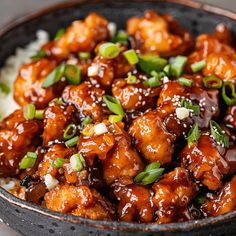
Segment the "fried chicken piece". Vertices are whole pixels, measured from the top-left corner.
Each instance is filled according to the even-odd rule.
[[[107,111],[106,108],[102,107],[102,97],[105,93],[105,91],[101,89],[97,88],[93,86],[88,82],[84,82],[79,85],[76,86],[72,85],[66,87],[63,92],[62,96],[63,100],[67,103],[72,103],[78,110],[81,115],[85,117],[90,116],[95,122],[98,121],[102,121],[106,116]]]
[[[64,35],[60,38],[54,42],[54,46],[52,48],[51,53],[56,56],[66,58],[70,53],[85,52],[91,52],[95,48],[96,44],[102,41],[107,39],[109,36],[109,32],[107,27],[108,23],[106,19],[99,15],[95,13],[91,13],[82,21],[80,20],[74,21],[70,27],[68,27]]]
[[[19,172],[19,164],[21,160],[28,151],[35,151],[36,147],[40,142],[40,136],[42,128],[41,122],[37,120],[26,120],[24,119],[22,110],[17,110],[9,116],[4,119],[0,124],[0,177],[8,177],[17,175]]]
[[[196,192],[196,188],[190,179],[185,169],[178,166],[175,170],[164,175],[162,179],[153,185],[153,189],[155,194],[153,198],[154,203],[158,209],[157,214],[158,218],[157,223],[161,224],[166,223],[174,222],[179,220],[178,216],[181,212],[185,211],[189,203],[195,196]]]
[[[144,85],[142,80],[138,79],[136,83],[132,84],[128,84],[126,80],[122,79],[117,79],[113,82],[112,87],[112,92],[113,96],[117,98],[120,102],[124,110],[126,110],[132,112],[135,110],[145,110],[148,108],[152,107],[155,102],[155,96],[159,95],[161,88],[162,87],[159,87],[151,88]]]
[[[110,89],[113,81],[116,78],[122,78],[126,76],[128,72],[132,69],[132,67],[125,58],[124,59],[123,53],[126,49],[125,47],[121,47],[120,49],[121,51],[119,55],[115,58],[111,59],[107,59],[99,55],[95,57],[91,65],[93,67],[97,68],[97,75],[92,76],[88,77],[92,84],[98,85],[105,89]],[[99,45],[96,47],[99,48]]]
[[[109,123],[107,120],[102,123],[105,124],[107,128],[107,132],[99,135],[93,134],[90,136],[81,135],[78,142],[78,148],[84,156],[88,163],[92,163],[95,156],[97,156],[102,160],[103,172],[103,176],[107,184],[110,184],[116,181],[120,178],[132,178],[138,174],[139,172],[143,170],[143,164],[141,159],[135,150],[132,146],[131,142],[131,138],[124,130],[122,123]]]
[[[42,85],[45,79],[56,67],[58,62],[53,58],[47,57],[24,65],[20,68],[18,76],[14,83],[14,98],[17,103],[21,106],[23,106],[29,103],[33,103],[38,109],[42,109],[46,107],[50,101],[56,97],[60,96],[62,91],[67,83],[60,81],[53,85],[47,88],[42,88]]]
[[[136,43],[142,52],[149,53],[155,53],[161,56],[167,57],[176,55],[180,54],[184,54],[191,48],[193,44],[193,40],[190,34],[179,26],[179,24],[169,15],[164,15],[162,16],[153,11],[146,11],[144,17],[133,17],[128,20],[127,28],[128,34],[134,37],[137,42]]]
[[[62,168],[66,170],[66,166],[68,162],[69,164],[69,158],[77,151],[73,148],[68,148],[62,144],[55,144],[51,146],[44,155],[43,159],[40,163],[38,167],[37,173],[36,175],[40,177],[42,180],[47,174],[51,174],[53,177],[57,178],[57,175],[59,175],[59,168],[53,167],[53,162],[58,158],[60,158],[65,159],[65,163]],[[72,169],[71,172],[74,172]]]
[[[86,218],[89,218],[95,220],[110,220],[114,218],[114,209],[112,205],[108,200],[103,197],[95,190],[91,189],[88,187],[83,185],[78,187],[69,185],[59,185],[45,195],[45,202],[48,209],[63,213],[69,213]]]
[[[114,190],[115,196],[116,196],[118,201],[119,201],[118,206],[118,219],[122,221],[135,222],[141,222],[146,223],[153,222],[155,214],[155,212],[157,209],[152,200],[153,194],[152,190],[151,190],[144,186],[142,186],[131,184],[133,185],[123,186],[116,186]]]
[[[133,138],[136,147],[142,154],[148,162],[155,162],[159,161],[162,164],[170,163],[174,149],[173,143],[175,139],[175,137],[167,131],[156,111],[150,111],[140,116],[135,119],[130,127],[129,132]]]
[[[44,129],[42,137],[43,137],[43,144],[46,145],[51,141],[58,140],[62,141],[63,139],[63,134],[66,128],[69,124],[73,123],[74,118],[76,109],[72,106],[71,105],[67,106],[59,105],[56,102],[48,106],[44,112]]]
[[[203,133],[200,137],[197,142],[189,146],[187,145],[180,154],[180,157],[183,168],[184,167],[187,169],[193,178],[200,182],[211,190],[215,190],[219,189],[222,185],[222,179],[224,175],[228,174],[230,169],[229,165],[222,155],[223,155],[222,147],[216,144],[214,140],[207,133]]]
[[[231,181],[227,183],[215,194],[209,198],[208,197],[202,208],[205,213],[209,216],[217,216],[236,210],[236,176],[234,176],[231,180]]]

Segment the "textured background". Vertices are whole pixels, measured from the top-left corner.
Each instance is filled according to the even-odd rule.
[[[48,6],[54,3],[58,3],[63,1],[61,0],[0,0],[0,27],[10,21],[24,15],[46,6]],[[236,0],[207,0],[203,1],[203,0],[199,2],[203,2],[208,3],[218,6],[235,11],[236,11]],[[20,236],[19,234],[13,231],[7,226],[0,222],[0,236]]]

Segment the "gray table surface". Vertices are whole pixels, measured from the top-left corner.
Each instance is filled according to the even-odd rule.
[[[0,0],[0,27],[10,21],[18,17],[44,7],[50,5],[54,3],[63,2],[60,0]],[[220,6],[226,9],[230,9],[236,11],[236,0],[223,0],[225,1],[219,0],[203,0],[200,2],[206,2],[215,5]],[[20,236],[19,234],[15,232],[6,225],[2,223],[0,223],[0,236]]]

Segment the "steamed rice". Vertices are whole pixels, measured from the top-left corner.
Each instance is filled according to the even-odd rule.
[[[14,100],[13,97],[13,83],[17,76],[18,72],[20,66],[25,63],[30,62],[30,57],[36,54],[37,51],[40,50],[41,46],[48,42],[49,39],[49,35],[46,31],[42,30],[38,30],[36,33],[36,39],[25,46],[27,47],[21,48],[17,48],[15,52],[15,55],[13,55],[6,59],[4,67],[0,69],[0,82],[2,82],[6,84],[11,90],[12,91],[8,94],[3,93],[0,89],[0,111],[1,119],[5,117],[10,114],[18,108],[18,106]]]
[[[36,54],[37,51],[40,50],[41,46],[48,42],[49,38],[49,34],[45,31],[39,29],[36,33],[36,40],[31,42],[23,48],[16,48],[15,54],[6,59],[4,67],[0,71],[0,81],[8,86],[11,90],[10,94],[5,94],[0,89],[0,119],[1,119],[9,115],[19,107],[14,100],[13,95],[13,83],[17,76],[18,72],[20,66],[25,63],[30,62],[30,57]],[[12,178],[0,178],[0,186],[6,190],[10,192],[16,196],[23,199],[24,197],[24,189],[20,187],[20,183],[19,180]]]

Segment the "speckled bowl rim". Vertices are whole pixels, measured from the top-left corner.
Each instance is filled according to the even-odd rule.
[[[112,221],[97,221],[67,214],[58,213],[47,209],[37,205],[32,204],[17,198],[0,187],[0,198],[11,204],[34,212],[56,220],[60,220],[66,222],[74,224],[80,224],[84,226],[87,226],[98,229],[123,231],[130,232],[172,232],[176,231],[181,232],[185,231],[185,232],[202,228],[210,225],[212,226],[216,224],[223,223],[236,217],[236,210],[229,213],[215,217],[211,217],[204,219],[186,222],[165,224],[160,225],[152,223],[135,223]],[[48,14],[48,13],[62,9],[69,8],[84,4],[108,3],[110,4],[109,0],[105,1],[99,0],[73,0],[56,4],[42,9],[38,11],[17,19],[11,22],[4,26],[0,30],[0,37],[20,26],[35,19]],[[234,12],[203,3],[195,2],[191,0],[149,0],[149,2],[153,2],[157,1],[162,2],[166,2],[178,4],[219,15],[224,16],[233,20],[236,20],[236,14]],[[143,0],[130,0],[130,2],[143,2]],[[116,0],[116,2],[125,2],[125,0]]]

